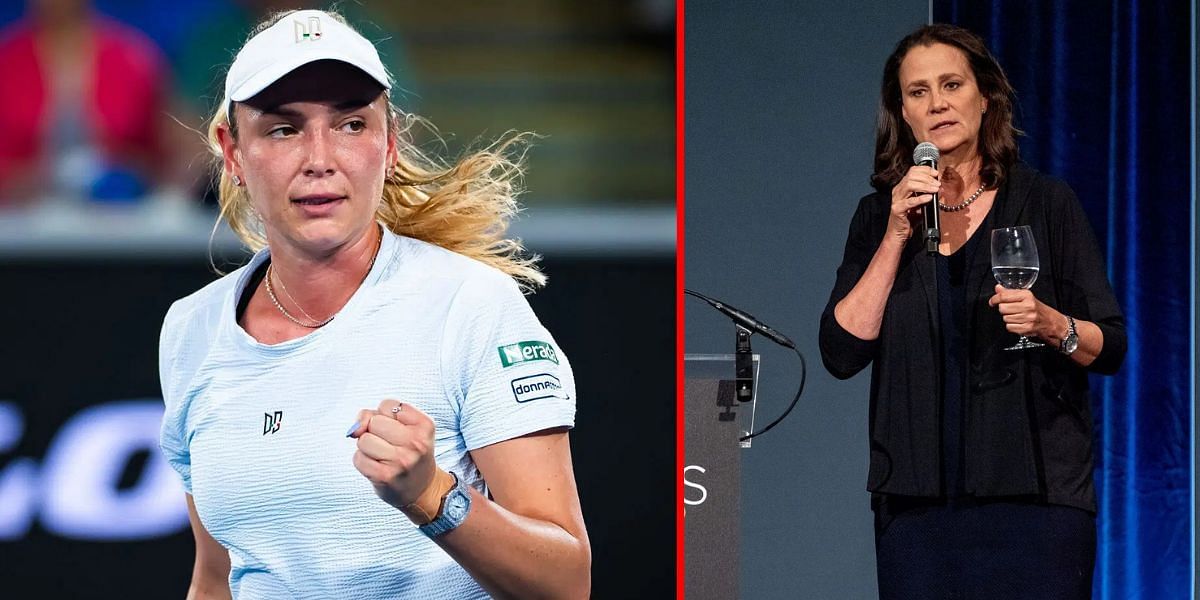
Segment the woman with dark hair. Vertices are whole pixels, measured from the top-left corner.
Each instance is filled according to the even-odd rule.
[[[871,194],[862,199],[853,218],[842,264],[821,322],[820,343],[824,364],[834,376],[845,379],[872,365],[869,486],[874,513],[880,598],[1089,598],[1096,542],[1088,372],[1115,373],[1127,348],[1123,318],[1105,275],[1103,257],[1081,205],[1065,183],[1038,173],[1019,161],[1012,118],[1013,91],[1004,73],[978,36],[958,27],[931,24],[903,38],[885,64]],[[988,240],[992,229],[1029,225],[1041,257],[1040,273],[1031,289],[1006,289],[993,283]],[[941,239],[938,253],[928,256],[914,231],[923,210],[941,210]],[[941,153],[937,168],[912,165],[912,150],[921,142],[933,143]],[[1040,340],[1043,348],[1006,352],[1017,334]]]

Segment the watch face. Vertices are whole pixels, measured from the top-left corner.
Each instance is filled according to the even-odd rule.
[[[466,495],[456,491],[447,499],[447,503],[445,509],[446,515],[455,520],[464,518],[469,507],[469,499]]]
[[[1078,344],[1078,340],[1077,336],[1071,336],[1064,340],[1063,346],[1063,350],[1068,354],[1074,352],[1077,348]]]

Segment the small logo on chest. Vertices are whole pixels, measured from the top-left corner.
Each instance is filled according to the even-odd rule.
[[[282,411],[276,411],[273,413],[264,413],[263,435],[272,434],[276,433],[280,429],[282,417]]]

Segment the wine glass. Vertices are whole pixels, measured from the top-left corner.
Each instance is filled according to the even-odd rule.
[[[1008,289],[1030,289],[1036,280],[1039,272],[1039,259],[1033,235],[1030,226],[1022,226],[999,228],[992,231],[991,243],[993,275],[1001,286]],[[1015,345],[1005,350],[1020,350],[1044,346],[1043,343],[1033,341],[1022,335]]]

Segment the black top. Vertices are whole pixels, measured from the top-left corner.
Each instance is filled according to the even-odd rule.
[[[251,273],[246,285],[241,294],[235,311],[236,319],[240,323],[248,307],[254,291],[264,278],[267,269],[270,264],[270,259],[268,258]]]
[[[990,252],[979,251],[965,257],[963,350],[967,363],[962,422],[962,479],[964,492],[978,496],[1034,495],[1045,501],[1095,511],[1087,371],[1113,374],[1120,366],[1127,346],[1124,319],[1108,282],[1104,262],[1087,217],[1069,187],[1020,163],[1013,165],[995,198],[988,228],[1031,225],[1041,260],[1039,276],[1032,290],[1038,299],[1065,314],[1096,323],[1105,337],[1101,355],[1085,370],[1051,348],[1012,352],[1002,350],[1014,341],[995,308],[987,305],[996,285],[990,269]],[[905,247],[876,340],[856,339],[836,322],[832,310],[859,280],[884,237],[890,210],[890,195],[875,192],[862,199],[853,218],[837,280],[821,319],[820,344],[824,365],[836,378],[849,378],[871,364],[870,459],[868,487],[872,492],[930,497],[946,496],[942,483],[941,413],[941,322],[934,266],[915,235]]]
[[[948,257],[937,255],[937,284],[940,324],[942,333],[941,358],[944,366],[942,380],[942,423],[941,428],[943,464],[943,488],[948,497],[962,496],[961,463],[961,453],[963,398],[962,384],[966,376],[965,344],[963,333],[963,324],[965,320],[965,265],[964,248]]]
[[[965,396],[964,383],[967,378],[967,348],[965,326],[967,318],[966,267],[980,247],[990,255],[990,248],[985,240],[990,239],[990,219],[986,217],[966,243],[950,256],[936,255],[937,285],[939,323],[942,334],[941,345],[941,359],[944,366],[941,385],[942,403],[941,438],[943,488],[947,496],[953,498],[963,495],[964,487],[962,476],[962,432]]]

